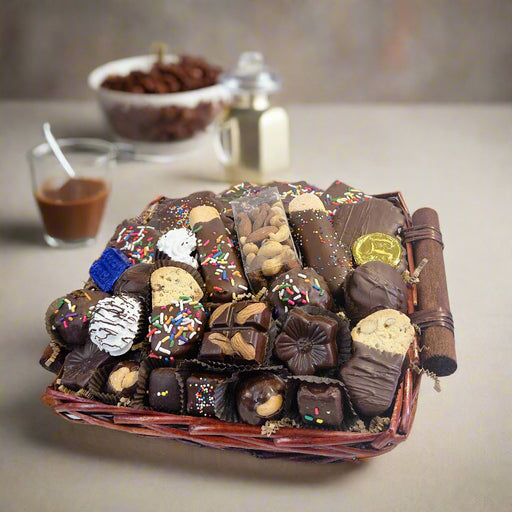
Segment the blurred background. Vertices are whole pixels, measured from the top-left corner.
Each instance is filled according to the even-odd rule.
[[[87,74],[95,67],[110,60],[148,53],[154,41],[165,42],[172,53],[200,55],[225,68],[233,68],[239,54],[246,50],[261,50],[271,65],[282,74],[285,84],[282,99],[288,102],[351,102],[374,101],[425,102],[512,101],[512,2],[508,0],[277,0],[269,1],[223,0],[0,0],[0,98],[58,98],[93,98],[86,85]]]

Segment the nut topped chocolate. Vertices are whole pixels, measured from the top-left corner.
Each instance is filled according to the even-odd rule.
[[[280,376],[267,372],[263,372],[243,378],[238,386],[237,391],[236,403],[239,416],[242,421],[251,425],[263,425],[266,421],[277,419],[281,416],[284,409],[284,397],[286,385],[284,380]]]

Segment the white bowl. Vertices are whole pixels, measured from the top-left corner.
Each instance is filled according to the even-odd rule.
[[[146,94],[115,91],[100,86],[109,75],[127,75],[133,70],[149,71],[156,60],[155,55],[146,55],[112,61],[96,68],[89,74],[88,85],[95,93],[106,117],[115,133],[123,140],[166,143],[190,138],[213,123],[230,99],[230,92],[221,84],[190,91],[165,94]],[[177,62],[179,58],[174,55],[165,55],[163,59],[165,63]]]

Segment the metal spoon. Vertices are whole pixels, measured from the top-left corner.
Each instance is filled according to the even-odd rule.
[[[71,178],[76,178],[76,174],[69,162],[66,158],[51,131],[50,123],[45,122],[42,127],[45,138],[52,151],[57,159],[69,176]]]

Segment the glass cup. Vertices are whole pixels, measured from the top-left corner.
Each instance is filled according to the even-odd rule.
[[[105,208],[110,189],[110,169],[115,162],[116,154],[115,146],[108,142],[95,139],[70,139],[58,139],[59,146],[77,175],[73,178],[69,177],[64,169],[60,164],[47,143],[42,143],[29,151],[28,156],[30,165],[33,193],[39,208],[45,229],[44,238],[47,244],[52,247],[75,247],[92,243],[98,232]]]

